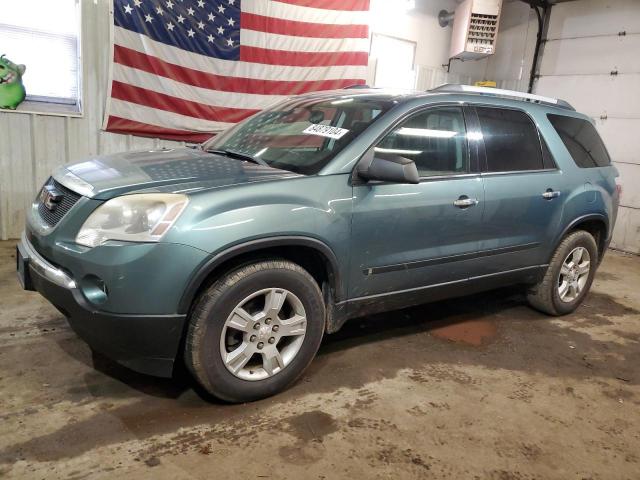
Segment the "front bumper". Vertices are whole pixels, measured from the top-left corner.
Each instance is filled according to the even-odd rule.
[[[184,314],[154,315],[110,313],[98,310],[89,303],[70,274],[50,263],[37,252],[23,233],[22,239],[17,247],[17,268],[19,277],[24,288],[37,291],[56,307],[67,319],[73,330],[96,351],[135,371],[156,376],[167,377],[172,375],[175,360],[178,352],[186,318]]]

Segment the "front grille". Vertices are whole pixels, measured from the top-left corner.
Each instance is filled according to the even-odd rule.
[[[58,224],[59,222],[64,216],[76,203],[82,196],[64,186],[50,177],[45,183],[36,200],[39,214],[42,220],[48,225],[52,227]],[[47,186],[53,186],[58,192],[62,194],[62,198],[51,211],[43,202],[42,193]]]

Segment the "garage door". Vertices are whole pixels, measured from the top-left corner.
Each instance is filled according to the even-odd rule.
[[[620,209],[612,243],[613,247],[640,254],[640,0],[578,0],[553,6],[547,37],[540,66],[540,75],[535,88],[536,93],[566,99],[580,111],[593,117],[600,132],[621,175],[623,190]]]

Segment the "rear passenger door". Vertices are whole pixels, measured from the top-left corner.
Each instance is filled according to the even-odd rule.
[[[480,247],[481,258],[478,275],[489,274],[525,268],[546,263],[559,227],[563,208],[562,172],[557,168],[545,142],[532,118],[526,112],[517,109],[476,106],[474,121],[482,139],[481,155],[482,175],[485,191],[485,203],[483,214]]]

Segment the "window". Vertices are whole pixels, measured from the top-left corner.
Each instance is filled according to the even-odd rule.
[[[409,118],[380,141],[375,148],[376,152],[387,154],[396,154],[413,160],[416,164],[420,176],[423,177],[461,173],[466,173],[468,169],[468,152],[464,119],[461,107],[444,107],[426,110]]]
[[[540,141],[537,129],[526,113],[516,110],[482,107],[476,108],[484,141],[488,172],[499,172],[533,170],[544,169]]]
[[[610,158],[605,146],[595,128],[589,121],[582,119],[561,115],[549,114],[548,117],[554,128],[559,135],[572,157],[577,166],[581,168],[585,168],[602,167],[610,165]]]
[[[376,95],[344,95],[330,99],[293,98],[282,102],[249,118],[233,127],[222,134],[214,137],[204,145],[205,150],[232,151],[257,158],[274,167],[306,175],[316,174],[356,137],[394,105],[392,101]]]
[[[0,52],[16,64],[23,64],[27,67],[22,80],[27,93],[26,102],[18,109],[25,110],[38,110],[42,107],[48,107],[44,111],[51,111],[50,104],[58,105],[58,111],[80,112],[80,68],[79,33],[80,29],[79,12],[80,8],[78,0],[27,0],[12,8],[4,7],[0,24]]]

